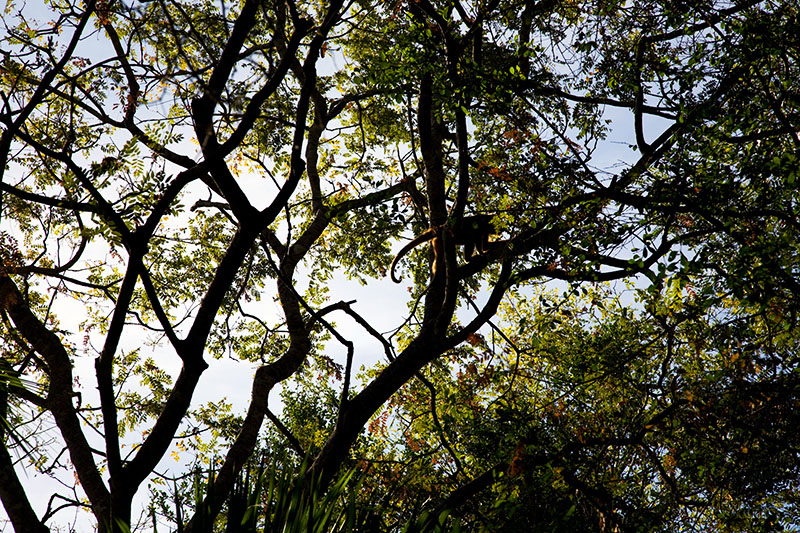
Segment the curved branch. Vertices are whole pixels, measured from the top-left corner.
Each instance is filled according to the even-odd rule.
[[[52,413],[70,452],[70,457],[80,481],[90,500],[94,514],[99,518],[109,516],[110,506],[110,495],[101,477],[93,456],[92,450],[82,430],[82,425],[73,406],[73,372],[69,354],[57,335],[45,326],[33,313],[14,283],[5,272],[0,263],[0,305],[8,314],[19,332],[34,349],[44,357],[50,371],[50,385],[47,398],[47,405]]]
[[[439,435],[439,438],[442,444],[448,451],[456,466],[457,472],[463,472],[463,468],[457,454],[450,443],[447,437],[443,427],[440,422],[437,412],[436,401],[436,388],[419,370],[415,375],[418,380],[429,390],[430,396],[430,406],[432,419],[435,427]]]

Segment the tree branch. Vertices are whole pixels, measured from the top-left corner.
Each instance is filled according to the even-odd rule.
[[[0,307],[8,313],[17,329],[30,345],[44,357],[49,369],[50,384],[46,403],[52,413],[70,452],[70,456],[80,481],[90,500],[94,514],[100,519],[110,516],[110,495],[101,478],[90,447],[81,428],[81,423],[73,406],[73,377],[70,357],[57,335],[47,328],[31,311],[15,284],[8,276],[0,263]]]

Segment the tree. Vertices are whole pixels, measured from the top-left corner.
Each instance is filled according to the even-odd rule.
[[[4,420],[0,496],[16,531],[45,531],[58,504],[38,515],[14,467],[11,448],[43,471],[73,470],[76,496],[60,495],[60,502],[89,507],[101,529],[124,530],[131,526],[133,498],[175,444],[212,430],[215,440],[197,453],[222,457],[201,508],[217,517],[242,470],[262,448],[265,417],[277,428],[269,434],[312,458],[308,476],[327,486],[346,463],[364,466],[357,476],[390,508],[418,509],[430,493],[438,510],[476,502],[461,511],[465,523],[491,525],[509,519],[545,530],[559,517],[593,528],[669,528],[668,520],[774,528],[793,496],[798,444],[790,432],[798,412],[796,336],[798,281],[798,156],[800,149],[798,6],[792,1],[716,2],[430,2],[296,4],[292,2],[57,1],[34,13],[9,1],[3,23],[0,236]],[[388,336],[359,311],[358,301],[330,301],[336,275],[379,287],[386,283],[394,245],[428,229],[434,237],[399,265],[411,282],[406,303]],[[246,413],[222,417],[225,407],[192,404],[200,377],[225,355],[256,367]],[[456,244],[465,217],[490,214],[495,233],[485,253],[463,258]],[[334,320],[351,321],[383,347],[386,360],[356,377],[356,347]],[[630,129],[630,149],[622,162],[608,161],[609,132]],[[630,279],[639,307],[628,311],[604,283]],[[32,425],[42,418],[54,423],[59,438],[44,454]],[[287,407],[283,423],[268,407],[268,395],[279,384]],[[76,376],[74,365],[93,357],[95,376]],[[72,301],[82,305],[83,319],[65,327]],[[401,443],[379,429],[396,422],[404,429]],[[564,296],[545,295],[539,286],[555,280]],[[271,297],[280,305],[277,317],[263,308]],[[347,353],[338,363],[330,354],[336,345]]]

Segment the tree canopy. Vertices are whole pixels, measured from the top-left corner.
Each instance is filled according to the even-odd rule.
[[[800,308],[800,8],[795,0],[587,1],[444,0],[295,2],[291,0],[50,0],[34,5],[7,0],[2,21],[0,90],[0,499],[16,531],[61,530],[78,507],[103,531],[161,527],[185,532],[237,528],[246,492],[253,527],[272,531],[282,507],[274,491],[252,492],[266,473],[304,494],[331,493],[325,504],[346,511],[352,531],[393,531],[456,527],[466,531],[776,531],[800,527],[800,372],[797,313]],[[235,364],[248,376],[249,403],[240,413],[223,398],[206,401],[200,379]],[[37,472],[60,481],[53,494],[36,491],[23,472]],[[398,286],[388,276],[394,255],[411,239],[424,233],[426,239],[397,262]]]

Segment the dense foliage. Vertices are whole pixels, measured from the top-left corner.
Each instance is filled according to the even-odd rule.
[[[418,0],[296,3],[292,0],[48,0],[39,5],[8,0],[3,13],[0,70],[0,497],[15,531],[63,530],[78,508],[102,530],[126,531],[137,527],[196,531],[304,529],[515,531],[774,531],[800,528],[800,367],[797,314],[800,304],[800,8],[795,0],[592,1]],[[425,230],[430,238],[398,261],[399,287],[388,276],[395,252]],[[242,412],[227,398],[251,390]],[[52,491],[36,487],[44,475],[59,480]],[[491,217],[491,235],[472,235]],[[229,373],[238,384],[218,391]]]

